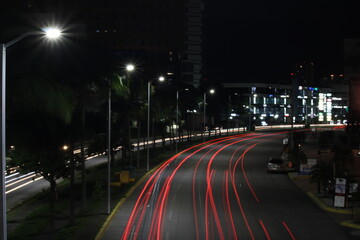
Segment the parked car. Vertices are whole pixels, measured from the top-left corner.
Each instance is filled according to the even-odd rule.
[[[267,163],[267,173],[275,172],[279,172],[284,173],[285,171],[285,167],[286,165],[283,159],[277,158],[270,158],[270,159]]]

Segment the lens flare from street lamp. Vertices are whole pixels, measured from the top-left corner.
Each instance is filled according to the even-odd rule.
[[[130,72],[134,70],[135,68],[133,64],[129,64],[126,66],[126,70]]]
[[[48,27],[50,28],[45,28],[44,31],[46,34],[47,38],[51,39],[55,39],[59,37],[60,37],[61,33],[60,29],[52,27]]]

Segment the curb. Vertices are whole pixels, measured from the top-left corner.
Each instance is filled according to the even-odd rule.
[[[292,173],[288,173],[289,178],[292,180],[299,180],[304,179],[308,179],[312,176],[306,175],[299,175]]]
[[[352,212],[351,210],[343,209],[339,209],[332,207],[327,206],[324,202],[311,192],[308,192],[307,195],[315,204],[319,206],[322,210],[334,213],[343,214],[352,214]]]
[[[360,229],[360,225],[359,224],[355,224],[354,221],[342,221],[344,222],[340,222],[339,224],[345,227],[356,229]]]
[[[164,163],[162,163],[155,167],[140,178],[139,181],[137,181],[135,185],[131,187],[125,195],[118,203],[111,212],[95,237],[94,240],[101,240],[111,221],[118,210],[126,201],[127,199],[133,192],[144,180],[144,179],[148,177],[148,175],[152,174],[154,170],[161,166]]]
[[[313,193],[311,192],[307,192],[306,195],[321,209],[328,212],[340,214],[344,214],[351,215],[352,213],[352,211],[351,210],[343,209],[339,209],[332,207],[327,206],[324,202]],[[354,221],[350,220],[348,221],[346,221],[338,222],[339,225],[350,228],[360,230],[360,224],[356,224]],[[288,174],[290,180],[293,181],[297,179],[306,179],[306,177],[300,176],[295,176],[291,174]]]

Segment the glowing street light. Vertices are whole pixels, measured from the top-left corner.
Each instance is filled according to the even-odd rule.
[[[203,139],[205,142],[205,132],[206,116],[206,95],[207,97],[206,92],[204,92],[204,97],[203,104],[204,102],[203,121],[203,127],[204,139]],[[214,89],[210,89],[209,92],[210,94],[214,94],[215,92],[215,90]]]
[[[177,131],[178,134],[179,130],[179,126],[178,119],[179,113],[178,106],[179,96],[179,92],[183,91],[187,91],[190,89],[186,88],[185,89],[177,90],[176,95],[176,119]],[[180,139],[179,133],[178,135],[177,133],[178,137],[178,140],[174,142],[176,142],[176,154],[178,151],[178,142]]]
[[[129,64],[126,66],[126,70],[129,72],[131,72],[135,70],[135,66],[133,64]]]
[[[61,33],[60,29],[52,27],[48,27],[50,28],[45,28],[44,31],[47,38],[51,39],[55,39],[60,37]]]
[[[147,145],[147,160],[146,171],[148,172],[150,168],[150,161],[149,157],[150,153],[149,146],[150,126],[150,118],[151,94],[151,80],[149,80],[148,83],[148,87],[147,91],[148,97],[148,103],[147,120],[147,141],[146,139]],[[161,76],[157,79],[161,82],[165,81],[165,78],[162,76]]]
[[[0,239],[6,240],[7,238],[6,206],[5,183],[6,158],[6,145],[5,141],[6,137],[6,79],[6,54],[7,48],[18,42],[28,36],[35,35],[40,35],[45,34],[46,37],[53,40],[61,36],[61,30],[54,28],[47,28],[40,32],[28,32],[23,34],[9,42],[5,43],[1,43],[2,59],[1,57],[2,65],[1,67],[2,71],[1,94],[1,129],[1,138],[0,142],[1,154],[0,182],[1,182],[0,188],[1,194],[2,199],[0,209],[0,213],[1,217],[0,226],[1,235]]]
[[[108,144],[107,149],[108,147],[107,160],[107,214],[110,214],[111,209],[110,198],[110,194],[111,194],[110,190],[111,176],[110,178],[111,172],[111,144],[112,146],[111,140],[111,136],[112,110],[112,103],[111,99],[112,94],[111,90],[111,79],[109,79],[108,86],[109,84],[108,91],[108,138],[107,140]],[[127,64],[126,67],[127,72],[131,72],[135,70],[135,66],[132,64]]]

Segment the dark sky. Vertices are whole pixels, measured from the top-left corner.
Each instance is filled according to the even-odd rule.
[[[209,80],[213,78],[225,82],[232,82],[263,81],[278,82],[286,80],[293,67],[298,61],[313,60],[315,64],[316,78],[332,73],[342,73],[343,45],[343,8],[341,2],[333,3],[325,0],[299,1],[290,0],[270,1],[266,0],[250,1],[242,1],[226,0],[216,1],[210,0],[205,3],[206,16],[205,21],[207,71]]]

